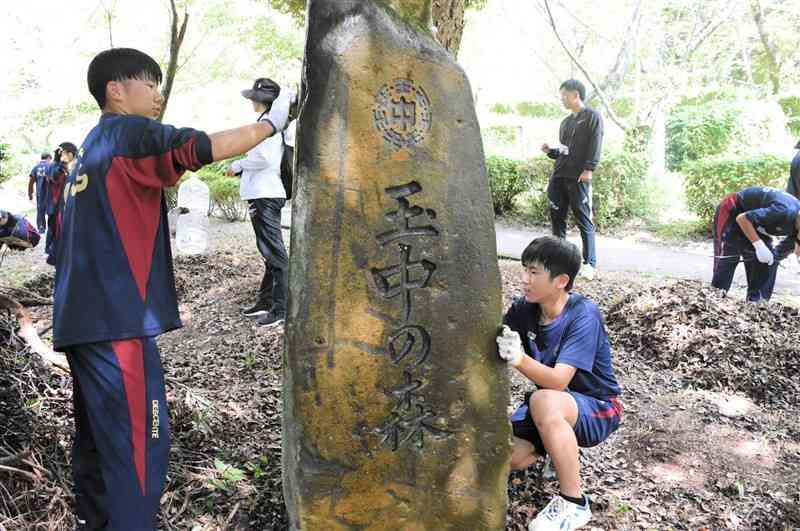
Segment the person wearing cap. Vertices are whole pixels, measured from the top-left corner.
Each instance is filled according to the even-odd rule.
[[[256,238],[258,249],[266,265],[255,304],[243,311],[245,315],[258,317],[257,324],[269,327],[278,326],[285,320],[288,285],[288,254],[282,237],[281,220],[281,210],[286,202],[286,193],[281,178],[281,162],[284,148],[281,135],[275,135],[264,140],[249,151],[245,158],[233,162],[228,169],[228,176],[240,175],[240,197],[249,203],[249,214]],[[241,94],[252,102],[253,110],[258,113],[258,123],[267,120],[273,102],[281,94],[281,87],[269,78],[257,78],[251,89],[242,90]]]
[[[34,166],[29,175],[28,192],[28,199],[32,202],[35,192],[37,211],[37,229],[40,234],[45,232],[46,228],[46,195],[47,174],[51,163],[51,154],[46,152],[41,154],[41,160]]]

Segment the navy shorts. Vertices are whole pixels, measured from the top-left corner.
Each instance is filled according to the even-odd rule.
[[[590,447],[598,445],[606,439],[619,427],[623,408],[622,403],[616,398],[602,400],[572,391],[567,391],[576,401],[578,409],[578,416],[574,429],[579,447]],[[532,393],[526,393],[525,400],[512,415],[511,419],[514,436],[529,441],[534,445],[536,453],[543,456],[547,453],[537,428],[530,414],[529,404]]]

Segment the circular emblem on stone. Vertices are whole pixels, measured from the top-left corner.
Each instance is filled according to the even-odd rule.
[[[380,131],[386,141],[398,148],[409,148],[418,144],[423,140],[430,129],[432,117],[430,101],[423,88],[417,85],[411,79],[396,79],[390,83],[383,86],[377,94],[374,110],[374,119],[376,128]]]

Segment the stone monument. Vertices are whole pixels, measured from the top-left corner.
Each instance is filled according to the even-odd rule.
[[[496,253],[494,222],[480,133],[467,76],[430,33],[430,0],[309,0],[305,57],[296,149],[296,174],[291,243],[290,290],[286,332],[283,437],[284,495],[293,530],[505,530],[511,435],[507,414],[509,398],[508,371],[496,353],[495,339],[501,316],[501,286]]]

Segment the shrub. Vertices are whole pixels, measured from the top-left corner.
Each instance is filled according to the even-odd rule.
[[[800,96],[785,96],[787,97],[779,98],[778,102],[782,109],[784,113],[787,117],[800,117]]]
[[[710,224],[718,204],[726,194],[739,191],[750,186],[770,186],[782,189],[785,185],[789,170],[789,162],[773,155],[761,155],[750,158],[724,158],[696,162],[687,166],[684,187],[688,208],[704,222]]]
[[[667,118],[666,129],[667,142],[666,151],[666,160],[668,168],[673,171],[682,169],[687,163],[719,155],[728,151],[736,137],[742,133],[740,122],[741,111],[736,104],[725,101],[713,101],[700,105],[680,105],[673,109]]]
[[[502,115],[513,114],[514,110],[510,104],[497,103],[490,106],[489,110],[493,113]]]
[[[504,145],[514,144],[517,140],[519,136],[520,126],[512,126],[502,125],[500,126],[493,126],[485,129],[485,134],[488,140]]]
[[[528,185],[521,172],[521,161],[501,156],[489,156],[486,161],[487,171],[495,215],[511,213],[515,208],[514,198],[527,189]]]
[[[567,113],[560,104],[549,102],[519,102],[516,106],[517,115],[534,118],[542,118],[557,119],[562,117]]]
[[[612,227],[634,218],[647,218],[654,211],[653,189],[647,180],[647,160],[642,156],[627,153],[613,152],[606,155],[595,172],[592,184],[594,219],[597,227]],[[496,213],[514,212],[514,197],[519,196],[525,207],[525,214],[532,222],[549,224],[549,202],[547,196],[547,189],[553,167],[553,161],[541,156],[524,161],[495,157],[493,162],[486,161],[496,174],[505,175],[504,179],[492,185],[492,173],[490,169],[490,183]]]
[[[0,143],[0,183],[1,183],[7,180],[11,177],[10,172],[6,171],[7,162],[10,157],[10,147],[8,144]]]
[[[240,181],[239,177],[230,177],[225,174],[230,161],[218,161],[202,168],[198,173],[198,177],[206,183],[209,187],[211,207],[211,213],[216,213],[228,221],[237,221],[245,219],[247,212],[247,203],[241,200],[239,192]]]
[[[795,117],[787,119],[787,128],[793,136],[800,137],[800,116]]]

